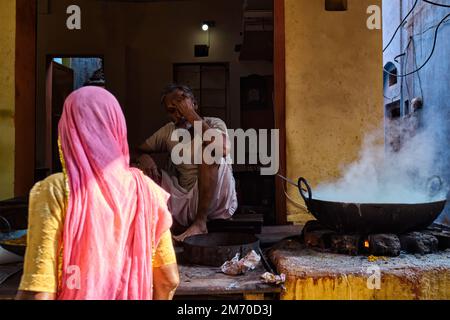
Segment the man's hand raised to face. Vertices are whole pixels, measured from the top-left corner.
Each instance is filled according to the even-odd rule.
[[[176,107],[179,113],[189,122],[190,122],[193,126],[195,121],[202,121],[201,117],[198,115],[195,109],[195,105],[191,98],[187,97],[187,96],[183,94],[181,95],[176,95],[178,96],[174,99],[173,103]]]

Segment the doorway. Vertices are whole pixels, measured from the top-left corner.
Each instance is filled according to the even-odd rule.
[[[99,56],[108,57],[108,88],[118,99],[124,109],[128,124],[130,149],[134,147],[162,126],[167,119],[160,111],[160,93],[164,85],[174,80],[174,65],[203,64],[219,63],[228,65],[228,84],[225,104],[206,111],[210,114],[225,119],[229,128],[255,127],[280,130],[280,174],[285,175],[285,81],[284,0],[219,1],[217,6],[205,5],[206,1],[199,0],[186,2],[170,1],[111,1],[100,3],[95,1],[85,0],[92,15],[83,15],[83,28],[75,33],[59,28],[58,37],[48,39],[44,42],[38,39],[38,80],[37,109],[41,114],[40,107],[45,105],[45,122],[42,118],[36,125],[41,128],[45,125],[45,142],[40,128],[37,146],[39,151],[36,181],[59,169],[53,161],[56,157],[56,124],[60,110],[52,100],[62,100],[70,88],[76,89],[76,72],[71,77],[67,60],[73,58],[93,58],[76,54],[92,52]],[[269,192],[259,198],[263,206],[271,206],[265,214],[267,223],[285,224],[287,219],[283,181],[274,177],[269,177],[271,182],[261,182]],[[267,108],[258,110],[257,106],[242,106],[242,89],[262,80],[266,83]],[[40,64],[43,56],[54,58],[63,58],[59,61],[52,61],[53,68],[64,77],[73,79],[73,86],[65,80],[55,81],[66,88],[54,89],[62,93],[60,97],[53,97],[53,87],[48,84],[53,75],[46,80]],[[65,12],[59,13],[54,2],[49,2],[48,15],[38,15],[39,32],[44,34],[55,32],[52,26]],[[258,193],[258,182],[249,177],[243,187],[245,191],[249,185]],[[233,6],[232,25],[223,19],[231,10],[221,10]],[[211,23],[209,38],[202,29],[202,22]],[[246,97],[258,100],[256,91],[251,88]],[[199,45],[204,47],[206,42],[209,48],[197,57]],[[171,15],[181,15],[182,19],[166,19]],[[51,69],[47,60],[46,74]],[[65,52],[56,57],[53,52]],[[259,65],[264,64],[263,69],[257,70]],[[116,21],[113,27],[108,21]],[[267,122],[256,125],[255,121]],[[96,16],[95,22],[88,20]],[[75,54],[67,56],[67,51]],[[97,26],[94,34],[92,27]],[[46,89],[43,94],[44,80]],[[257,113],[264,110],[265,114]]]
[[[45,155],[45,167],[36,168],[36,180],[42,180],[48,175],[62,171],[58,145],[58,126],[63,110],[64,102],[71,92],[87,85],[93,85],[103,87],[106,85],[103,70],[103,57],[61,57],[49,56],[47,60],[45,105],[46,103],[45,114],[46,124],[45,137],[46,152]]]

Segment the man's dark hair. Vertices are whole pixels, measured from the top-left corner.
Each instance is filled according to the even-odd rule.
[[[192,89],[185,85],[173,83],[168,85],[164,88],[164,89],[161,95],[161,104],[164,108],[165,107],[164,100],[166,96],[178,90],[183,92],[183,94],[192,100],[195,105],[197,105],[197,101],[192,90]]]
[[[104,87],[105,85],[105,77],[104,73],[103,68],[99,68],[101,69],[96,70],[90,78],[85,82],[83,86],[95,86]]]

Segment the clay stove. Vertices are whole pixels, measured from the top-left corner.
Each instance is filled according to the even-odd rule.
[[[401,252],[412,254],[428,254],[446,250],[450,247],[450,228],[442,225],[435,224],[424,230],[398,234],[388,233],[382,234],[346,233],[339,233],[323,226],[320,222],[314,220],[307,223],[304,228],[301,236],[301,240],[306,246],[323,252],[327,252],[351,255],[353,256],[360,255],[386,256],[393,257],[399,256]]]
[[[351,300],[360,299],[364,300],[429,299],[450,299],[450,227],[434,224],[420,231],[390,233],[339,232],[326,227],[316,220],[307,223],[299,237],[288,239],[276,245],[268,255],[278,272],[286,275],[286,290],[279,296],[284,300],[335,300]]]

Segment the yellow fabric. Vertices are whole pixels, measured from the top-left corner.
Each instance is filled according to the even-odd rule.
[[[63,222],[65,191],[63,174],[52,176],[34,186],[30,194],[29,215],[29,221],[27,239],[27,248],[25,257],[24,270],[19,290],[42,292],[57,292],[58,266],[60,262],[60,250]]]
[[[158,268],[167,265],[171,264],[176,263],[176,257],[172,241],[172,236],[170,230],[163,234],[157,247],[153,254],[153,268]]]
[[[66,204],[67,185],[63,173],[58,173],[36,184],[30,192],[29,219],[28,225],[27,246],[24,265],[24,270],[20,285],[19,290],[26,291],[56,293],[61,276],[62,264],[62,234],[64,223],[64,219]],[[157,268],[165,265],[176,263],[176,258],[172,242],[170,229],[162,237],[157,248],[153,252],[153,268]]]

